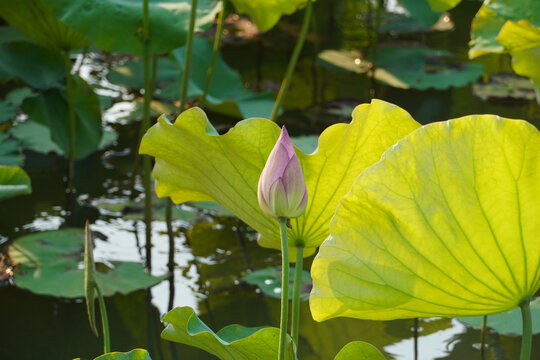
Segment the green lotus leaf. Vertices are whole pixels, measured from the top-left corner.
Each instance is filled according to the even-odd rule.
[[[431,0],[402,0],[403,4],[413,18],[418,20],[423,26],[430,27],[436,23],[442,14],[439,10],[434,10],[430,4]]]
[[[8,253],[11,263],[15,266],[14,281],[17,286],[39,294],[70,298],[84,297],[84,270],[79,266],[83,261],[84,229],[65,229],[53,231],[46,231],[23,236],[15,240],[8,249]],[[100,263],[97,264],[96,280],[103,295],[110,296],[116,293],[126,294],[133,291],[150,287],[162,281],[167,275],[157,277],[148,275],[140,264],[131,262],[111,262],[113,268]]]
[[[109,353],[99,356],[93,360],[152,360],[149,354],[146,350],[142,349],[135,349],[127,353],[115,352]]]
[[[520,309],[514,309],[507,312],[487,316],[487,326],[491,328],[499,334],[512,335],[522,335],[523,330],[522,321],[522,315]],[[530,302],[530,306],[532,321],[532,333],[536,334],[540,333],[540,298],[536,298]],[[458,320],[463,323],[478,328],[482,328],[483,317],[459,317]]]
[[[22,165],[24,158],[21,152],[21,144],[15,139],[9,138],[9,136],[5,133],[0,132],[0,165],[9,166],[17,166]]]
[[[483,4],[474,18],[471,25],[471,37],[469,53],[469,58],[474,58],[489,53],[500,53],[504,52],[504,47],[497,41],[497,37],[501,29],[507,20],[517,21],[522,20],[527,20],[536,26],[540,26],[540,2],[536,0],[515,0],[511,1],[503,0],[486,0]]]
[[[386,152],[381,161],[364,171],[341,202],[330,226],[330,238],[322,244],[312,267],[314,286],[310,299],[311,312],[317,321],[339,316],[373,319],[388,319],[439,316],[466,316],[492,314],[516,308],[524,299],[531,297],[540,286],[540,223],[537,218],[540,211],[540,132],[526,121],[505,119],[492,115],[475,115],[425,126],[414,132]]]
[[[244,280],[249,284],[257,286],[265,295],[277,299],[281,299],[281,288],[282,284],[281,275],[281,268],[272,266],[262,269],[256,270],[249,273],[245,276]],[[312,286],[311,276],[306,270],[302,270],[300,294],[300,298],[303,300],[307,300]],[[289,293],[293,293],[293,287],[294,279],[290,279],[289,289]],[[291,266],[290,269],[290,274],[295,274],[295,267]]]
[[[483,73],[483,65],[469,62],[458,62],[453,59],[453,55],[448,51],[420,47],[414,48],[403,48],[387,47],[379,50],[377,57],[377,69],[375,73],[375,78],[392,86],[405,89],[410,88],[421,90],[425,90],[431,88],[442,90],[451,87],[461,87],[477,80]]]
[[[74,88],[74,94],[76,106],[75,143],[75,159],[81,159],[96,151],[98,149],[103,136],[103,130],[101,124],[101,111],[98,98],[89,85],[81,78],[77,76],[73,76]],[[50,130],[51,139],[57,144],[64,154],[69,154],[70,150],[70,139],[69,116],[67,97],[66,93],[57,89],[51,89],[34,98],[29,98],[24,101],[23,109],[28,115],[30,119],[48,127]]]
[[[35,88],[42,89],[46,89],[57,85],[62,82],[65,76],[65,69],[64,60],[60,54],[46,48],[27,42],[14,42],[10,43],[0,44],[0,71],[20,79],[27,84]]]
[[[138,56],[144,55],[144,45],[142,39],[142,32],[143,2],[139,0],[111,0],[107,1],[81,0],[43,0],[46,5],[52,7],[56,15],[61,21],[82,33],[95,44],[103,50],[127,53]],[[150,34],[149,51],[156,54],[165,53],[185,44],[191,8],[191,0],[149,0],[149,22]],[[210,0],[199,0],[197,7],[197,17],[194,31],[201,31],[209,27],[213,22],[217,13],[221,10],[221,2]]]
[[[540,62],[540,27],[533,25],[526,20],[521,20],[516,23],[508,20],[505,24],[497,37],[497,41],[512,55],[513,59],[512,66],[515,72],[520,75],[529,77],[534,82],[537,101],[540,105],[540,69],[538,65]]]
[[[458,5],[461,1],[462,0],[427,0],[429,4],[434,11],[443,11],[451,9]]]
[[[17,113],[17,109],[14,105],[7,102],[0,101],[0,124],[4,123],[13,119]]]
[[[27,36],[46,48],[61,50],[72,50],[82,48],[90,44],[83,34],[78,31],[71,28],[57,18],[52,8],[48,6],[47,1],[39,0],[0,0],[0,16],[7,22],[23,34]]]
[[[377,348],[370,344],[365,342],[359,341],[356,341],[349,343],[342,348],[333,360],[385,360],[385,358]]]
[[[222,360],[249,360],[253,359],[264,360],[275,360],[278,356],[279,328],[261,327],[250,328],[235,324],[226,327],[215,333],[197,317],[193,309],[189,307],[179,307],[168,312],[162,320],[168,324],[160,336],[164,339],[197,347],[216,356]],[[286,354],[286,360],[293,360],[292,356]]]
[[[279,20],[284,15],[289,15],[306,6],[308,0],[239,0],[231,0],[238,13],[247,14],[259,28],[259,31],[264,32],[270,30]]]
[[[20,195],[27,194],[31,193],[31,184],[30,179],[23,169],[16,167],[0,166],[0,201],[12,197]]]
[[[249,119],[240,122],[226,134],[219,137],[200,108],[193,108],[181,114],[173,125],[163,115],[145,135],[141,144],[140,153],[155,156],[156,162],[153,173],[156,183],[156,191],[159,197],[169,196],[176,203],[191,201],[217,201],[261,234],[259,241],[260,245],[280,250],[280,238],[277,220],[266,216],[259,208],[257,197],[257,184],[264,165],[280,133],[279,127],[267,119]],[[336,124],[325,130],[319,138],[317,151],[309,155],[297,150],[297,155],[302,166],[309,195],[308,205],[305,214],[291,221],[292,228],[287,231],[292,252],[297,245],[309,248],[305,253],[313,253],[329,234],[328,225],[339,200],[350,188],[355,178],[366,168],[377,161],[387,148],[419,126],[408,113],[396,106],[379,100],[375,100],[371,103],[357,106],[352,115],[353,121],[349,124]]]

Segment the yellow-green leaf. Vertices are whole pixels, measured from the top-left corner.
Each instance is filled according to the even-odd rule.
[[[537,101],[540,105],[540,66],[537,65],[540,64],[540,27],[535,26],[526,20],[521,20],[516,23],[511,21],[507,21],[497,37],[497,41],[513,56],[512,67],[517,74],[528,77],[533,81],[537,98]]]
[[[231,0],[236,10],[242,14],[247,14],[256,24],[261,32],[264,32],[271,29],[283,15],[289,15],[306,6],[308,0]]]
[[[193,108],[181,114],[173,125],[163,115],[146,134],[141,144],[140,152],[157,158],[153,174],[156,180],[156,191],[159,197],[169,196],[176,203],[191,201],[217,201],[261,234],[259,241],[261,246],[280,249],[280,238],[277,220],[264,215],[259,207],[257,197],[257,184],[264,165],[280,133],[279,127],[273,122],[263,119],[249,119],[240,122],[225,135],[218,136],[201,109]],[[353,112],[351,124],[336,124],[325,130],[320,136],[317,150],[312,154],[308,155],[296,149],[304,174],[308,191],[308,205],[304,215],[291,221],[292,229],[288,230],[291,251],[303,244],[306,248],[306,255],[313,253],[329,234],[328,226],[340,198],[348,192],[354,180],[364,169],[378,161],[387,148],[419,126],[408,113],[397,106],[376,99],[370,104],[359,105]]]
[[[492,115],[477,115],[428,125],[414,132],[386,152],[381,161],[364,171],[341,202],[330,226],[331,237],[323,243],[312,267],[314,286],[310,299],[312,315],[319,321],[339,316],[372,319],[386,319],[439,316],[462,316],[492,314],[512,309],[536,292],[540,285],[540,222],[540,207],[540,132],[526,121],[505,119]]]

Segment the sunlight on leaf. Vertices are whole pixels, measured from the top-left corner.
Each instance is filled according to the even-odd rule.
[[[23,169],[19,167],[12,167],[4,166],[0,165],[0,201],[12,197],[31,193],[31,186],[30,179]]]
[[[377,348],[370,344],[365,342],[359,341],[356,341],[349,343],[342,348],[333,360],[385,360],[385,358]]]
[[[231,0],[236,10],[241,14],[247,14],[257,25],[260,31],[263,32],[270,30],[278,21],[283,15],[289,15],[306,6],[308,0],[275,0],[271,1],[265,0]]]
[[[151,360],[151,358],[147,351],[143,349],[136,349],[126,353],[114,352],[102,355],[93,360]]]
[[[261,246],[280,249],[279,227],[277,221],[264,215],[259,207],[257,197],[257,184],[267,158],[279,135],[280,129],[275,123],[265,119],[250,119],[242,121],[222,136],[210,135],[215,132],[202,110],[194,108],[181,114],[173,125],[164,116],[147,132],[141,144],[140,152],[157,158],[153,174],[156,180],[156,191],[159,197],[169,196],[176,203],[191,201],[217,201],[261,234],[259,241]],[[291,221],[293,227],[287,231],[292,252],[296,245],[307,247],[306,254],[313,253],[328,235],[328,225],[340,198],[346,194],[354,180],[364,169],[376,162],[387,148],[419,126],[408,113],[396,106],[379,100],[373,100],[372,104],[359,105],[353,112],[351,124],[336,124],[325,130],[319,138],[317,151],[309,155],[296,151],[304,173],[309,196],[307,208],[304,215]]]
[[[162,321],[168,324],[160,336],[167,340],[181,343],[196,347],[206,351],[216,356],[222,360],[249,360],[253,359],[266,360],[276,360],[278,356],[279,328],[261,327],[250,328],[235,324],[226,327],[215,333],[205,324],[198,318],[193,309],[186,307],[180,307],[174,309],[165,315]],[[293,360],[292,357],[286,355],[286,360]]]
[[[389,319],[417,317],[482,315],[502,312],[515,308],[525,299],[533,295],[540,285],[540,223],[537,218],[540,211],[540,132],[527,122],[500,118],[493,115],[476,115],[428,125],[411,134],[385,153],[382,160],[362,173],[346,196],[342,200],[330,227],[331,237],[323,243],[312,267],[314,287],[309,301],[314,318],[319,321],[340,316],[370,319]]]

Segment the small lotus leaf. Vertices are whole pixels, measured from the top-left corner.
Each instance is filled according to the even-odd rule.
[[[186,307],[180,307],[174,309],[166,314],[162,321],[168,324],[160,336],[164,339],[197,347],[210,353],[222,360],[274,360],[278,358],[279,329],[270,327],[262,327],[250,328],[235,324],[226,327],[215,333],[197,317],[193,309]],[[294,359],[286,354],[286,360]]]
[[[26,235],[15,240],[8,249],[8,255],[15,266],[14,281],[16,285],[38,294],[69,298],[84,297],[84,271],[79,265],[83,262],[84,229],[64,229],[53,231],[47,231]],[[140,264],[131,262],[112,262],[113,268],[104,265],[100,265],[96,274],[96,280],[103,295],[110,296],[116,293],[126,294],[133,291],[150,287],[162,281],[167,275],[156,277],[148,275]]]
[[[31,184],[30,179],[23,169],[16,167],[12,167],[4,166],[0,165],[0,201],[12,197],[20,195],[27,194],[31,193]]]
[[[14,105],[7,102],[0,101],[0,124],[4,123],[13,119],[17,113],[17,109]]]
[[[179,116],[173,126],[164,116],[147,132],[142,141],[140,152],[157,158],[153,173],[156,183],[156,191],[159,197],[169,196],[176,203],[191,201],[217,201],[261,234],[259,241],[261,246],[281,249],[278,221],[265,216],[259,207],[257,197],[257,184],[264,165],[279,135],[280,129],[276,124],[264,119],[249,119],[240,122],[227,133],[219,137],[201,109],[192,108]],[[359,105],[353,112],[351,124],[336,124],[325,130],[319,138],[317,152],[307,155],[297,150],[297,155],[302,166],[309,195],[308,205],[305,214],[291,221],[292,229],[287,230],[292,251],[296,251],[296,245],[306,246],[311,254],[328,235],[328,225],[339,200],[349,189],[355,178],[366,168],[379,160],[381,155],[387,148],[419,126],[406,112],[398,107],[379,100],[375,100],[370,104]]]
[[[403,5],[406,7],[411,16],[416,19],[420,22],[426,27],[430,27],[435,24],[442,14],[439,10],[434,10],[429,2],[434,0],[402,0]]]
[[[462,0],[427,0],[429,4],[434,11],[443,11],[451,9],[458,5]]]
[[[238,13],[247,14],[257,25],[261,32],[265,32],[271,29],[283,15],[289,15],[306,6],[308,0],[274,0],[270,1],[266,0],[231,0]]]
[[[487,316],[487,326],[500,334],[511,335],[522,335],[523,328],[522,323],[522,315],[520,309],[514,309],[507,312]],[[532,321],[532,333],[536,334],[540,333],[540,298],[537,298],[530,302],[530,306]],[[482,328],[483,317],[460,317],[457,319],[461,322],[476,328]]]
[[[24,158],[21,152],[21,144],[15,139],[11,139],[7,134],[0,132],[0,165],[9,166],[20,166],[23,162]]]
[[[540,223],[537,218],[540,211],[540,132],[526,121],[505,119],[492,115],[476,115],[428,125],[414,132],[387,151],[380,162],[365,170],[341,202],[330,226],[331,237],[322,244],[312,267],[314,286],[310,299],[311,312],[318,321],[339,316],[372,319],[387,319],[440,316],[463,316],[492,314],[513,309],[536,292],[540,286]]]
[[[144,55],[145,47],[142,36],[143,0],[110,0],[106,1],[82,0],[43,0],[47,6],[54,8],[55,13],[61,21],[82,33],[95,44],[103,50],[127,53],[138,56]],[[150,31],[149,52],[157,54],[166,53],[185,44],[187,33],[191,8],[191,0],[149,0],[149,27]],[[209,27],[213,22],[217,13],[221,10],[221,2],[212,0],[198,0],[195,31],[201,31]]]
[[[108,353],[100,356],[93,360],[152,360],[149,354],[146,350],[142,349],[135,349],[127,353],[116,352]]]
[[[282,284],[281,277],[281,267],[266,267],[266,268],[253,271],[246,275],[244,279],[248,284],[255,285],[266,295],[273,298],[281,299],[281,288]],[[310,273],[302,269],[301,288],[301,299],[305,300],[309,297],[309,293],[312,285]],[[294,281],[293,276],[295,272],[295,267],[290,267],[290,273],[291,275],[289,287],[289,293],[292,294]]]
[[[377,348],[370,344],[365,342],[359,341],[356,341],[349,343],[342,348],[333,360],[385,360],[385,358]]]

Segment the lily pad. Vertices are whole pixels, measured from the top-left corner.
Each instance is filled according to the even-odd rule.
[[[39,0],[19,0],[15,1],[7,0],[0,0],[0,16],[12,26],[22,33],[46,48],[60,50],[72,50],[82,48],[90,44],[83,34],[71,28],[57,18],[53,12],[52,8],[46,5],[46,2]],[[34,55],[33,58],[40,59]]]
[[[308,135],[306,136],[292,137],[291,140],[294,146],[304,153],[309,154],[313,153],[317,149],[318,145],[318,136],[314,135]],[[349,115],[352,111],[352,107],[348,113]]]
[[[98,357],[93,360],[152,360],[149,354],[146,350],[142,349],[135,349],[127,353],[115,352],[109,353]]]
[[[19,287],[27,289],[38,294],[69,298],[84,297],[84,271],[82,267],[84,242],[84,229],[65,229],[53,231],[45,231],[24,236],[17,239],[10,245],[8,252],[11,262],[15,267],[14,274],[14,283]],[[126,294],[136,290],[147,288],[155,285],[165,279],[167,275],[157,277],[148,275],[140,263],[128,262],[111,262],[112,267],[102,264],[97,264],[96,280],[104,296],[111,296],[117,293]]]
[[[511,54],[513,58],[512,67],[517,74],[528,77],[533,81],[535,88],[537,101],[540,105],[540,70],[538,66],[540,62],[540,26],[535,26],[525,20],[521,20],[516,23],[508,20],[505,24],[497,37],[497,41],[504,46],[507,51]]]
[[[499,334],[510,335],[522,335],[523,328],[522,323],[522,315],[520,309],[514,309],[507,312],[487,316],[487,326],[491,328]],[[530,302],[530,306],[532,321],[532,331],[534,335],[540,333],[540,298],[537,298]],[[483,317],[459,317],[458,320],[467,325],[477,328],[482,328]]]
[[[34,93],[32,89],[27,87],[22,87],[13,90],[9,93],[7,94],[5,98],[6,102],[10,103],[15,106],[20,106],[26,98],[30,97],[34,97],[38,94]]]
[[[100,48],[106,51],[111,51],[126,53],[138,56],[144,55],[144,44],[142,40],[142,30],[143,2],[139,0],[113,0],[97,2],[93,0],[43,0],[46,5],[54,9],[55,14],[62,22],[79,31]],[[185,44],[191,8],[191,1],[185,0],[149,0],[149,27],[150,31],[149,52],[157,54],[166,53]],[[210,0],[198,0],[195,31],[201,31],[212,25],[217,14],[221,9],[221,2]]]
[[[46,89],[59,84],[65,78],[65,67],[63,57],[58,53],[43,47],[27,42],[14,42],[8,43],[0,44],[0,71],[18,78],[27,84],[38,89]]]
[[[186,307],[180,307],[174,309],[166,314],[162,321],[168,324],[161,334],[162,339],[194,346],[214,355],[222,360],[248,360],[252,359],[265,360],[274,360],[278,358],[279,329],[270,327],[262,327],[250,328],[235,324],[226,327],[215,333],[197,317],[193,309]],[[294,360],[292,356],[286,352],[285,360]]]
[[[343,197],[330,226],[330,237],[321,246],[312,266],[313,289],[309,300],[313,318],[319,321],[340,316],[378,320],[419,317],[485,315],[507,311],[517,307],[523,300],[532,296],[540,286],[540,223],[537,216],[540,211],[540,132],[532,125],[524,121],[506,119],[491,115],[475,115],[424,126],[397,143],[386,152],[380,162],[367,169],[360,175],[349,193]]]
[[[509,20],[515,21],[526,20],[536,27],[540,26],[540,2],[535,0],[515,0],[511,1],[505,0],[485,0],[472,22],[471,27],[471,37],[469,55],[471,59],[489,53],[500,53],[504,52],[504,48],[502,44],[497,41],[497,37],[504,24]]]
[[[431,88],[442,90],[451,87],[461,87],[477,80],[483,74],[483,65],[467,62],[457,62],[453,59],[453,55],[447,51],[420,47],[416,48],[399,48],[387,47],[379,50],[377,57],[377,64],[378,68],[375,72],[375,77],[379,80],[391,86],[405,89],[412,88],[420,90],[425,90]]]
[[[280,128],[269,120],[255,118],[241,121],[224,135],[219,136],[202,111],[196,107],[182,113],[173,125],[164,116],[146,133],[141,143],[140,152],[157,158],[153,173],[156,183],[156,193],[161,197],[169,196],[176,203],[191,201],[217,201],[261,234],[259,241],[260,246],[281,249],[278,221],[267,217],[259,207],[257,197],[257,184],[267,158],[279,136]],[[304,215],[291,221],[292,229],[288,230],[290,251],[294,253],[298,244],[306,247],[306,255],[312,254],[328,235],[328,225],[340,198],[348,192],[354,180],[365,168],[378,161],[387,148],[419,126],[408,113],[396,106],[379,100],[373,100],[372,104],[364,104],[356,107],[352,114],[353,121],[349,124],[335,124],[324,131],[319,138],[317,151],[309,155],[296,151],[304,173],[309,196],[307,209]]]
[[[9,138],[7,134],[0,132],[0,165],[9,166],[17,166],[23,163],[24,158],[21,152],[21,144],[17,140]]]
[[[253,271],[246,275],[244,279],[249,284],[257,286],[266,295],[273,298],[281,299],[281,287],[282,283],[281,278],[281,267],[266,267],[266,268]],[[301,299],[305,300],[309,298],[309,293],[312,286],[310,273],[302,269]],[[292,294],[294,280],[292,275],[291,276],[289,287],[289,293]],[[295,267],[290,267],[290,274],[295,273]]]
[[[17,111],[16,107],[11,104],[6,102],[0,101],[0,124],[8,121],[13,119],[16,115]]]
[[[370,344],[365,342],[359,341],[356,341],[349,343],[342,348],[333,360],[385,360],[385,358],[377,348]]]
[[[81,159],[96,151],[102,139],[101,112],[98,98],[89,85],[81,78],[77,76],[73,76],[74,84],[74,94],[76,106],[75,143],[75,159]],[[30,119],[48,127],[50,130],[51,138],[58,146],[64,154],[69,154],[70,150],[70,139],[69,116],[67,97],[66,93],[57,89],[51,89],[34,98],[29,98],[24,101],[23,109],[28,115]]]
[[[239,14],[247,14],[256,24],[261,32],[265,32],[271,29],[283,15],[289,15],[306,6],[308,0],[276,0],[272,1],[262,0],[230,0]]]
[[[19,167],[0,166],[0,201],[12,197],[31,193],[31,184],[30,179],[24,170]]]
[[[361,54],[357,51],[351,50],[325,50],[317,55],[317,63],[332,70],[344,71],[343,70],[361,74],[366,73],[372,65],[369,61],[363,59]]]
[[[476,83],[472,85],[472,94],[483,100],[491,100],[489,99],[498,100],[504,98],[523,99],[529,101],[534,101],[536,96],[533,83],[528,78],[517,76],[517,75],[501,73],[492,75],[487,83]]]
[[[438,21],[442,14],[441,10],[434,10],[428,1],[429,0],[402,0],[403,5],[404,5],[410,14],[410,16],[416,19],[420,22],[426,27],[430,27]]]

